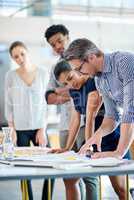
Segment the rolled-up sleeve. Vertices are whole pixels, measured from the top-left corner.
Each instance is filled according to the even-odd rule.
[[[134,54],[127,54],[127,56],[124,56],[120,62],[119,65],[119,75],[123,81],[123,108],[122,123],[133,123],[134,121]]]
[[[111,118],[115,121],[116,127],[120,122],[121,117],[119,112],[120,111],[118,111],[115,103],[112,99],[105,95],[102,95],[103,103],[104,101],[105,111],[105,117]]]
[[[10,73],[7,73],[5,77],[5,117],[9,123],[9,121],[13,121],[13,108],[12,93],[11,78]]]
[[[127,85],[124,86],[124,91],[123,106],[123,110],[122,123],[134,123],[134,80],[133,80],[129,82],[128,81]]]

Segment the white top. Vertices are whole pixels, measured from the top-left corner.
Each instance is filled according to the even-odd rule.
[[[45,78],[45,72],[43,69],[39,68],[38,67],[36,77],[31,86],[28,86],[21,78],[17,73],[16,70],[10,71],[6,74],[5,85],[5,115],[7,120],[9,121],[13,121],[15,126],[16,131],[17,130],[33,130],[46,127],[45,126],[45,122],[46,118],[45,113],[46,115],[46,102],[44,96],[47,82]]]

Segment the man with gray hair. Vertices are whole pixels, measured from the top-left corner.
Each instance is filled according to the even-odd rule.
[[[125,155],[129,148],[132,143],[134,136],[134,54],[126,52],[115,52],[108,54],[104,54],[94,43],[87,39],[83,38],[84,39],[77,39],[72,42],[64,54],[64,58],[68,61],[72,68],[81,72],[82,73],[90,75],[91,77],[95,77],[95,80],[97,88],[101,94],[104,102],[105,108],[105,114],[103,122],[99,128],[91,138],[87,141],[85,145],[81,148],[80,153],[85,153],[89,146],[96,144],[99,151],[101,151],[101,147],[102,137],[103,137],[111,133],[120,123],[120,137],[118,145],[116,151],[103,152],[98,152],[93,155],[93,158],[110,157],[114,157],[121,158]]]

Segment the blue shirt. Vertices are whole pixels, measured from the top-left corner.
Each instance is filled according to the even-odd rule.
[[[95,83],[94,79],[88,79],[86,83],[78,90],[71,89],[70,91],[70,95],[73,99],[74,104],[75,108],[75,110],[81,114],[87,115],[86,114],[86,108],[88,96],[89,93],[95,91],[96,89]],[[117,147],[120,136],[120,128],[118,127],[115,131],[108,135],[104,137],[103,136],[101,147],[102,151],[112,151],[116,149]],[[95,130],[97,130],[100,126],[102,122],[104,115],[104,106],[102,106],[95,120]]]
[[[94,79],[88,79],[86,83],[78,90],[71,89],[70,91],[70,95],[73,99],[74,104],[76,111],[82,114],[86,115],[86,108],[88,96],[89,93],[95,91],[96,89]],[[120,127],[118,127],[117,129],[110,134],[102,138],[101,149],[103,151],[112,151],[116,150],[119,141],[120,135]],[[102,122],[104,115],[104,106],[103,104],[96,118],[95,119],[95,130],[97,130],[100,126]],[[130,159],[130,155],[128,151],[124,157]]]
[[[96,76],[95,79],[97,89],[99,90],[103,97],[103,99],[105,106],[105,116],[108,117],[112,118],[118,123],[122,122],[123,123],[133,123],[134,121],[134,54],[123,52],[115,52],[113,53],[104,55],[104,61],[103,72]]]
[[[85,114],[84,115],[86,114],[86,109],[88,94],[91,92],[96,90],[95,82],[94,79],[88,79],[86,83],[78,90],[72,89],[70,89],[70,95],[73,99],[74,104],[75,108],[75,110],[81,114]]]

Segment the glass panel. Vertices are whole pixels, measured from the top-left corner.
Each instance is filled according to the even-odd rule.
[[[116,7],[114,8],[119,7],[117,8],[121,7],[121,4],[122,0],[117,0],[119,1],[115,0],[110,1],[112,0],[91,0],[89,1],[91,6],[96,7]]]
[[[21,16],[26,16],[27,14],[27,12],[25,8],[23,12],[22,13],[23,7],[24,9],[27,5],[27,0],[3,0],[1,1],[0,2],[0,15],[7,16],[15,16],[18,11],[20,17]],[[17,15],[18,17],[18,14]]]
[[[88,0],[58,0],[56,4],[58,4],[61,5],[59,4],[66,5],[87,5],[88,4]],[[53,2],[55,2],[54,0]]]
[[[125,8],[129,8],[130,9],[134,8],[134,0],[126,0],[128,1],[124,0],[123,3],[123,7]]]

